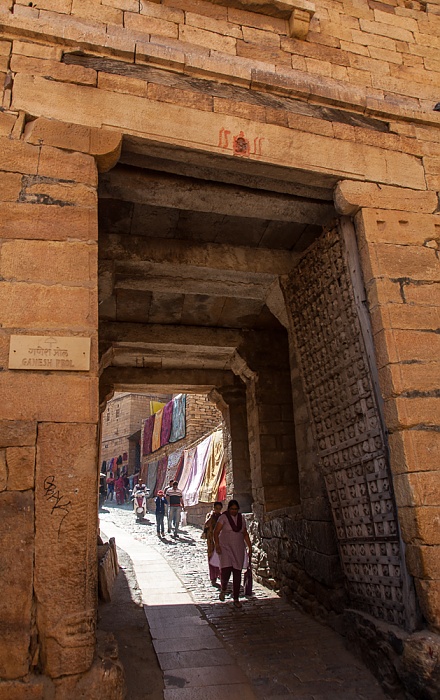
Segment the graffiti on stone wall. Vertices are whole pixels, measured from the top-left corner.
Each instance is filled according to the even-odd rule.
[[[60,533],[61,527],[65,519],[69,514],[72,503],[66,496],[62,495],[55,482],[55,475],[50,475],[45,478],[43,488],[44,486],[44,496],[51,506],[51,515],[61,515],[58,525],[58,536]]]
[[[291,306],[299,360],[316,440],[337,534],[342,565],[347,581],[352,605],[376,617],[402,626],[405,621],[400,547],[397,529],[397,516],[392,491],[385,441],[363,341],[349,273],[345,261],[343,245],[337,229],[325,233],[303,259],[286,286],[288,302]]]

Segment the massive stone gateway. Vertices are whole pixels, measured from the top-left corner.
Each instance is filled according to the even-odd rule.
[[[438,4],[388,0],[255,3],[251,0],[73,1],[28,3],[0,0],[0,64],[4,77],[0,118],[0,324],[0,501],[3,515],[0,698],[21,698],[120,697],[121,679],[119,665],[108,660],[105,677],[96,638],[97,426],[100,406],[115,389],[208,392],[224,413],[230,430],[233,471],[230,489],[245,505],[258,548],[257,575],[351,637],[364,651],[393,694],[403,684],[413,697],[436,698],[440,669],[438,426],[439,228],[438,202],[440,151],[438,100]]]

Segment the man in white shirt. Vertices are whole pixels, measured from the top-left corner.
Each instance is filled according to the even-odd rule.
[[[181,509],[184,508],[184,504],[181,490],[178,487],[178,482],[174,480],[172,488],[167,488],[166,496],[169,503],[168,526],[168,533],[171,533],[171,529],[173,526],[174,532],[173,537],[176,538],[178,534],[178,525],[179,527]]]

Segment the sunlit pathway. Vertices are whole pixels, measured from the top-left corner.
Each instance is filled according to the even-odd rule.
[[[320,624],[260,585],[255,584],[253,598],[243,601],[243,610],[236,611],[228,597],[224,604],[218,601],[218,590],[211,586],[207,572],[206,543],[200,539],[200,530],[191,526],[185,527],[176,541],[169,536],[162,540],[157,538],[154,517],[151,513],[143,524],[138,524],[128,506],[117,508],[109,505],[100,515],[102,529],[107,536],[115,536],[118,546],[127,551],[133,562],[154,644],[165,679],[165,700],[225,700],[250,700],[255,697],[264,700],[385,700],[386,697],[375,679],[360,661],[345,649],[343,639],[330,629]]]

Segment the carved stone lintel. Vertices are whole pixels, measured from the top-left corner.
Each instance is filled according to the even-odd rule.
[[[290,36],[299,39],[305,39],[309,29],[310,21],[315,11],[315,4],[310,0],[210,0],[212,3],[227,6],[276,17],[288,19],[289,23]]]

